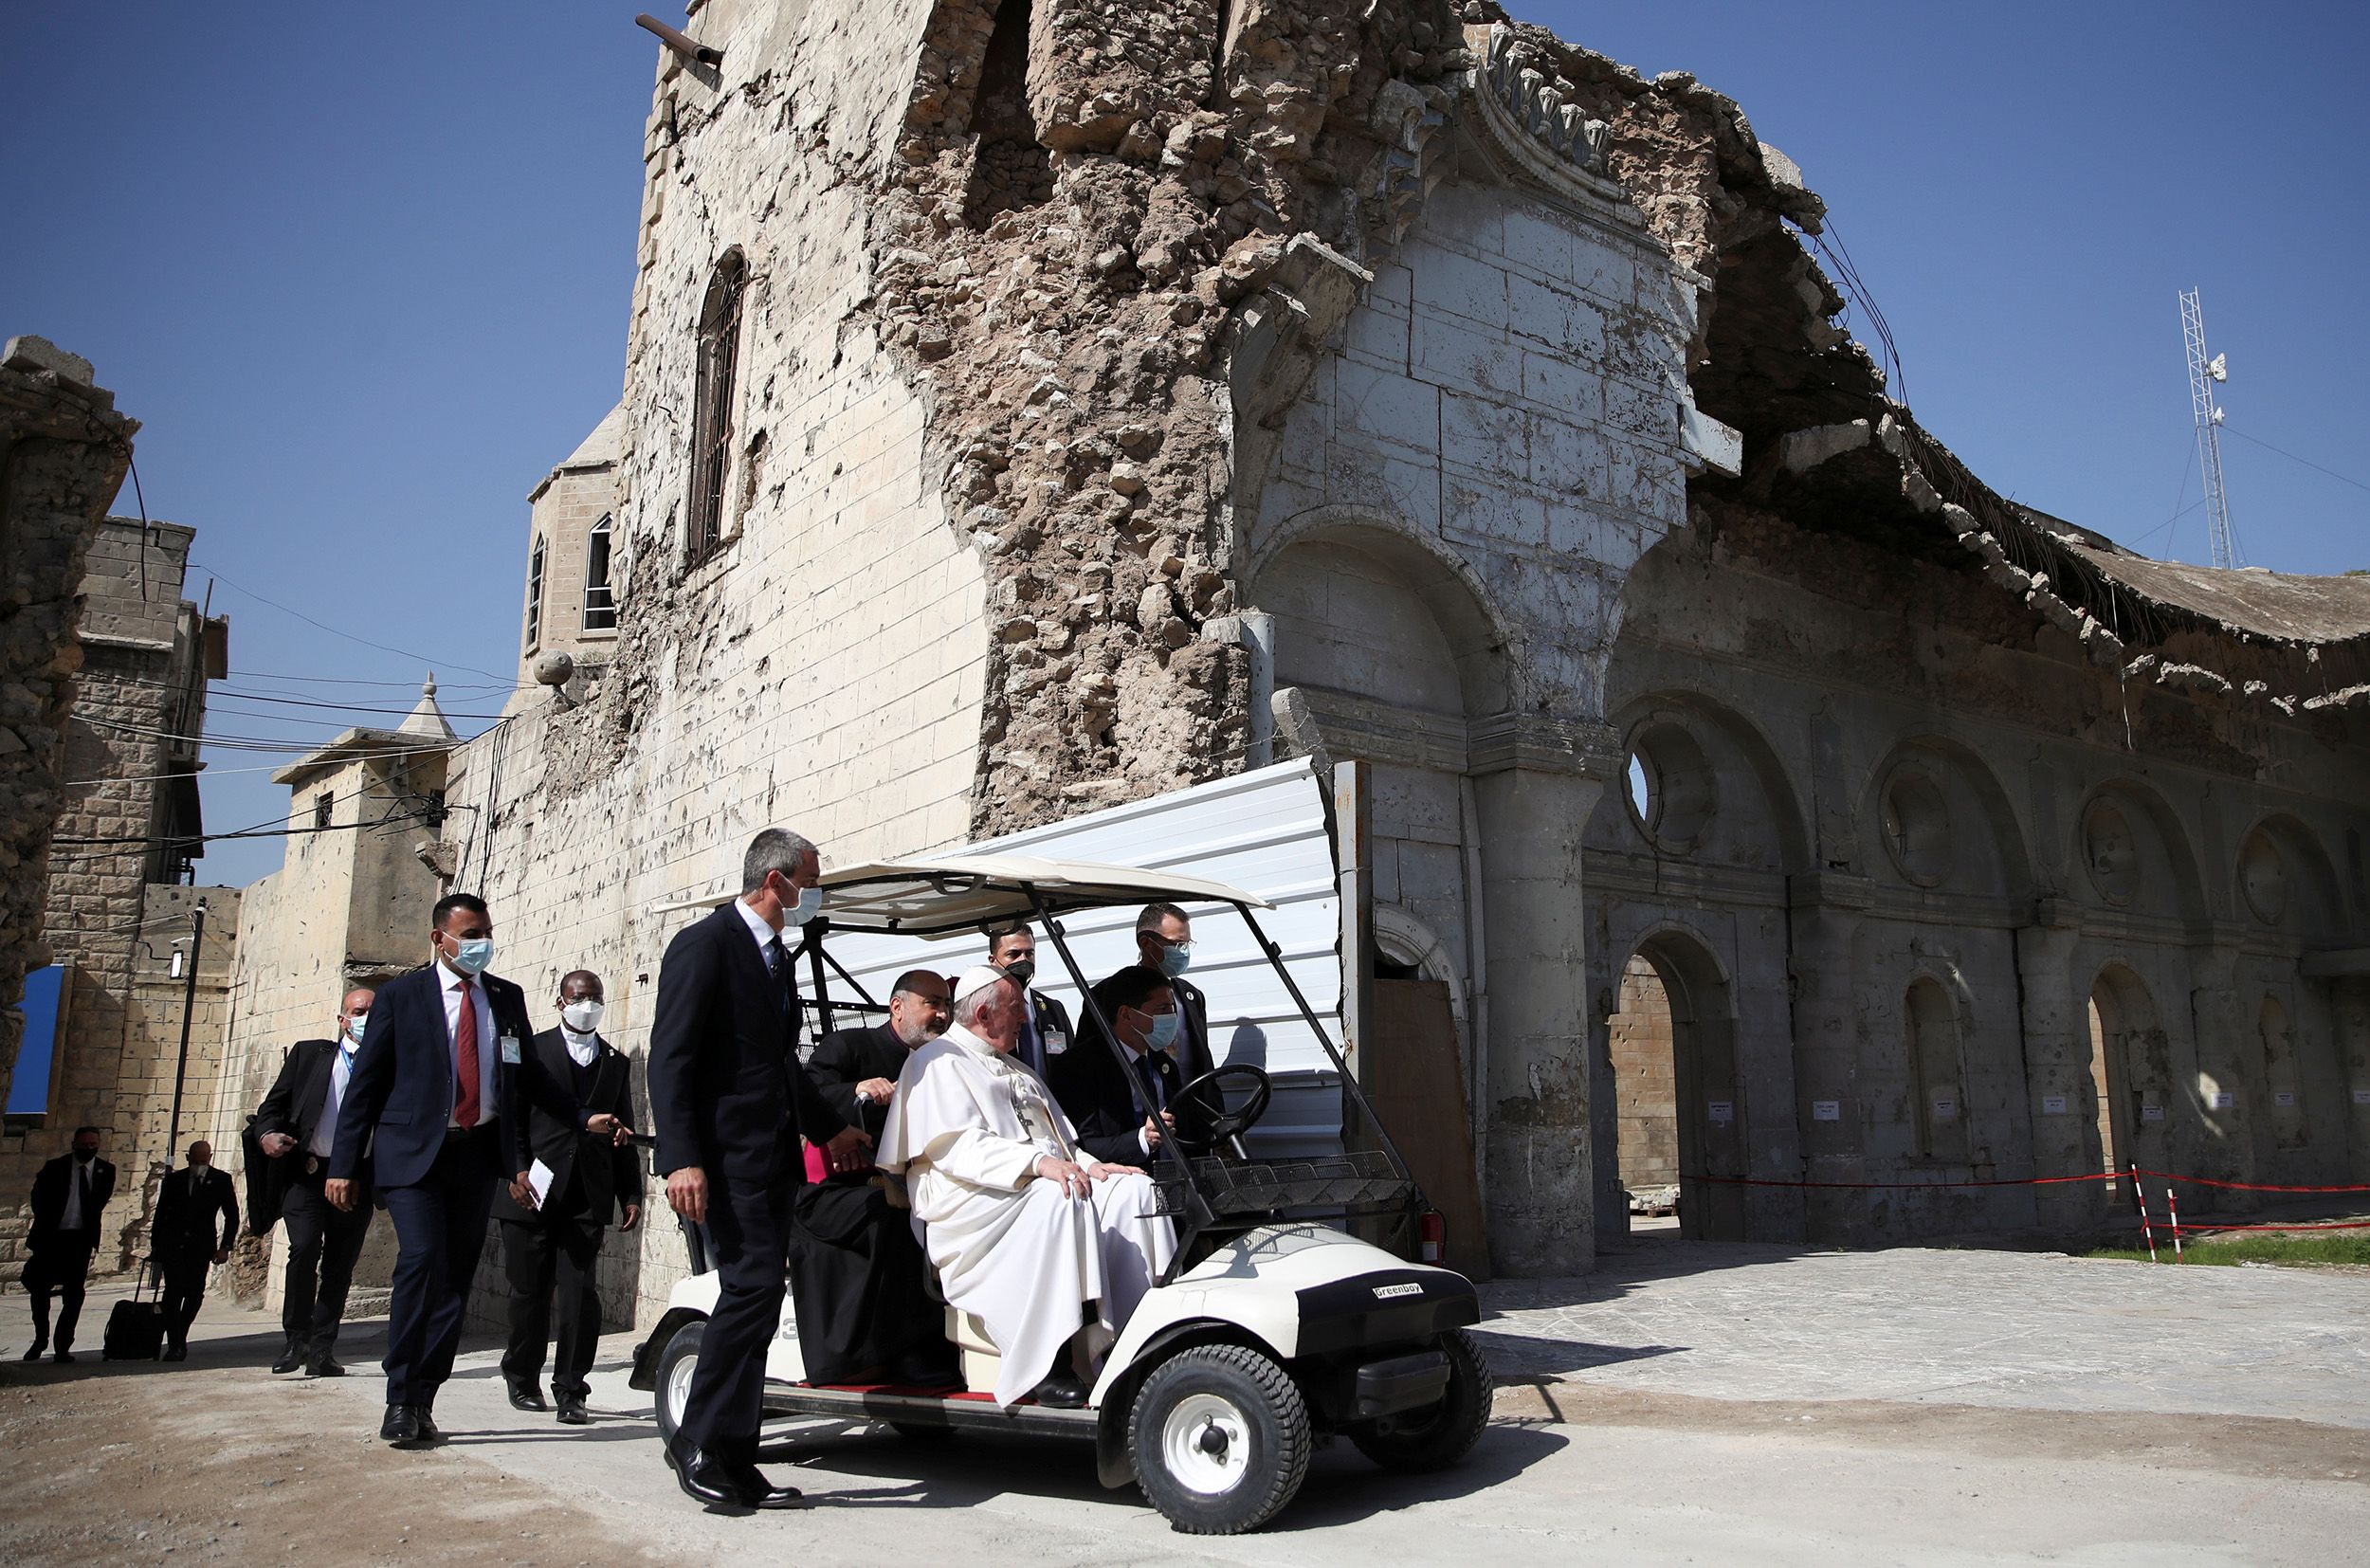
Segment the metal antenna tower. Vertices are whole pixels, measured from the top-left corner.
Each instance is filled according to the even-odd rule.
[[[2214,400],[2212,385],[2227,381],[2226,355],[2207,358],[2199,292],[2193,289],[2179,294],[2189,375],[2211,545],[2211,563],[2218,569],[2243,566],[2231,526],[2218,436],[2224,411]]]

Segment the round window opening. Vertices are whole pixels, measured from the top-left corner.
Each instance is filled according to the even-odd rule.
[[[1707,757],[1695,738],[1676,721],[1651,720],[1633,736],[1626,770],[1629,807],[1637,828],[1659,848],[1675,852],[1689,850],[1701,841],[1714,811],[1713,773]]]
[[[2239,876],[2241,891],[2249,909],[2264,924],[2277,925],[2287,910],[2288,888],[2283,856],[2269,834],[2258,830],[2248,837],[2240,851]]]
[[[2095,801],[2083,817],[2084,856],[2092,884],[2110,903],[2128,903],[2140,888],[2141,875],[2137,838],[2123,810],[2110,800]]]
[[[1880,829],[1888,856],[1905,878],[1922,886],[1937,886],[1947,879],[1953,865],[1954,849],[1947,798],[1939,782],[1921,767],[1905,767],[1894,772],[1885,784],[1880,804]]]

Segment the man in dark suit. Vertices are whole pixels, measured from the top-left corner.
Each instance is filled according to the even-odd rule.
[[[792,950],[783,941],[784,927],[802,924],[821,910],[819,854],[810,841],[778,829],[759,832],[744,855],[741,896],[675,936],[662,960],[647,1077],[657,1142],[655,1168],[665,1178],[668,1203],[685,1221],[705,1225],[720,1287],[677,1434],[664,1456],[685,1492],[701,1502],[770,1509],[803,1505],[795,1488],[775,1487],[756,1466],[766,1348],[779,1327],[793,1194],[804,1176],[797,1135],[823,1147],[830,1170],[851,1167],[871,1139],[844,1122],[815,1090],[794,1053],[800,1024]]]
[[[1087,1040],[1054,1060],[1048,1075],[1049,1087],[1074,1129],[1079,1147],[1104,1163],[1149,1166],[1160,1144],[1174,1138],[1189,1155],[1207,1151],[1207,1118],[1200,1108],[1177,1098],[1185,1078],[1170,1049],[1182,1022],[1171,982],[1158,970],[1139,965],[1123,969],[1095,986],[1092,997],[1117,1031],[1127,1060],[1124,1066],[1090,1021]]]
[[[1028,923],[1016,921],[989,929],[989,962],[1022,987],[1026,1005],[1021,1037],[1013,1054],[1043,1077],[1049,1063],[1069,1049],[1077,1039],[1068,1014],[1061,1002],[1031,988],[1037,967],[1035,938]]]
[[[61,1297],[52,1358],[61,1364],[74,1362],[71,1347],[84,1296],[89,1267],[99,1240],[101,1212],[115,1192],[116,1166],[99,1157],[100,1129],[84,1125],[74,1133],[71,1154],[48,1160],[37,1174],[31,1192],[32,1224],[26,1242],[29,1256],[22,1276],[31,1300],[36,1338],[23,1358],[35,1361],[51,1344],[50,1297]]]
[[[231,1176],[213,1167],[211,1144],[202,1139],[189,1146],[187,1167],[163,1177],[152,1230],[150,1263],[161,1274],[167,1341],[162,1360],[186,1360],[188,1333],[200,1307],[210,1267],[227,1261],[239,1226],[239,1208]]]
[[[642,1212],[643,1189],[640,1155],[631,1147],[582,1131],[537,1105],[529,1114],[530,1148],[550,1180],[538,1205],[521,1205],[506,1189],[497,1193],[493,1210],[500,1222],[509,1296],[509,1341],[501,1365],[514,1409],[545,1410],[539,1383],[548,1342],[556,1322],[557,1350],[552,1388],[561,1424],[589,1425],[588,1380],[603,1322],[595,1272],[606,1227],[622,1212],[620,1231],[633,1231]],[[606,1003],[600,977],[581,969],[563,977],[556,1003],[561,1024],[534,1037],[529,1048],[554,1081],[569,1084],[579,1104],[631,1126],[635,1121],[629,1060],[596,1032]]]
[[[868,1160],[861,1169],[814,1178],[812,1166],[794,1198],[789,1272],[806,1378],[818,1384],[888,1383],[916,1388],[944,1387],[957,1380],[957,1358],[944,1332],[942,1306],[929,1292],[927,1261],[914,1233],[910,1211],[892,1206]],[[944,1032],[950,1020],[949,988],[944,976],[924,968],[899,975],[890,995],[888,1019],[879,1026],[837,1030],[819,1042],[805,1066],[818,1091],[843,1120],[878,1140],[909,1051]]]
[[[493,953],[491,918],[481,899],[457,892],[439,901],[432,913],[432,961],[380,987],[340,1104],[324,1194],[333,1207],[351,1213],[362,1200],[359,1180],[363,1151],[369,1149],[374,1181],[398,1231],[386,1354],[387,1408],[379,1434],[397,1449],[422,1446],[442,1436],[432,1418],[433,1398],[449,1375],[498,1180],[509,1176],[514,1199],[530,1204],[527,1106],[538,1105],[584,1131],[618,1137],[625,1129],[612,1115],[584,1111],[523,1048],[532,1032],[523,994],[517,985],[486,974]]]
[[[1175,904],[1156,902],[1140,911],[1136,927],[1139,963],[1161,974],[1171,984],[1180,1020],[1173,1051],[1188,1082],[1211,1071],[1214,1061],[1208,1034],[1206,996],[1198,988],[1181,979],[1193,958],[1193,941],[1190,919]]]
[[[292,1047],[254,1119],[257,1143],[272,1170],[264,1191],[287,1227],[289,1248],[283,1284],[283,1348],[270,1370],[279,1375],[304,1368],[317,1377],[343,1376],[345,1370],[334,1354],[354,1267],[372,1225],[370,1149],[360,1149],[353,1181],[357,1201],[343,1211],[328,1202],[326,1188],[341,1106],[374,1000],[372,989],[356,987],[342,998],[336,1040],[304,1040]],[[266,1231],[269,1216],[257,1216]]]

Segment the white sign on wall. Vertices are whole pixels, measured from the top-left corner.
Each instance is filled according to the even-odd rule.
[[[2161,1122],[2164,1119],[2163,1107],[2156,1104],[2144,1104],[2142,1109],[2143,1122]]]
[[[2297,1104],[2297,1095],[2290,1091],[2277,1091],[2273,1097],[2275,1105],[2284,1108],[2291,1108]]]
[[[1840,1122],[1840,1102],[1831,1101],[1814,1101],[1812,1108],[1814,1121]]]
[[[2226,1109],[2234,1107],[2235,1097],[2233,1091],[2224,1090],[2215,1090],[2210,1097],[2210,1103],[2214,1109]]]
[[[1733,1102],[1725,1101],[1712,1101],[1707,1103],[1707,1118],[1714,1124],[1728,1124],[1733,1122],[1735,1114]]]
[[[2068,1114],[2068,1097],[2064,1095],[2048,1095],[2043,1097],[2042,1103],[2043,1115],[2056,1116]]]
[[[2361,1088],[2358,1087],[2351,1090],[2352,1103],[2358,1105],[2370,1105],[2370,1088]]]
[[[1955,1120],[1958,1115],[1958,1104],[1954,1098],[1935,1098],[1931,1103],[1931,1114],[1936,1121],[1944,1121]]]

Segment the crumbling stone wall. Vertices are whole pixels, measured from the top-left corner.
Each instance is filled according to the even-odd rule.
[[[0,600],[0,1082],[12,1070],[24,1028],[15,1005],[26,972],[49,961],[43,935],[51,835],[64,803],[63,734],[82,653],[75,636],[85,557],[99,522],[127,471],[137,422],[115,411],[113,394],[95,386],[90,363],[35,337],[17,337],[0,353],[0,564],[6,574]]]

